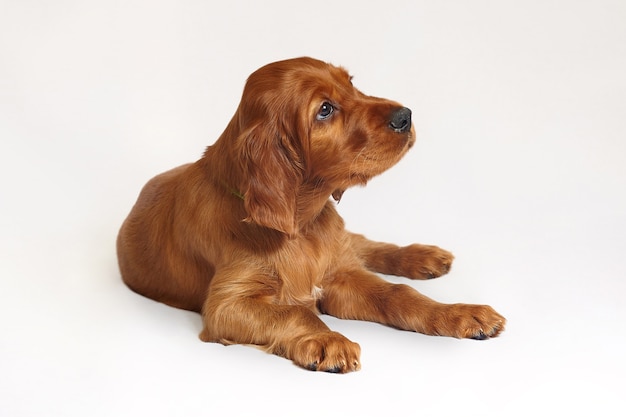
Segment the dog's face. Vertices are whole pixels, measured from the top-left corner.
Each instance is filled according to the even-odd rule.
[[[370,178],[381,173],[399,161],[413,144],[415,139],[410,110],[393,101],[366,96],[353,86],[351,78],[345,70],[325,64],[319,74],[310,74],[310,82],[318,86],[308,101],[308,111],[310,154],[310,169],[314,177],[318,177],[334,185],[335,189],[342,191],[351,186],[359,184],[364,185]]]
[[[312,184],[319,189],[330,189],[335,199],[339,199],[346,188],[366,182],[398,162],[413,144],[415,139],[410,110],[390,100],[366,96],[353,86],[350,75],[343,69],[311,58],[299,58],[270,64],[253,73],[248,79],[236,117],[240,134],[239,141],[241,160],[249,178],[247,186],[243,191],[250,220],[286,232],[294,231],[294,214],[285,218],[287,212],[295,213],[299,187]]]

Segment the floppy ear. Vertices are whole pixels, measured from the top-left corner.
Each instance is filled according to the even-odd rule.
[[[244,203],[248,216],[244,221],[253,222],[279,231],[289,235],[294,235],[297,231],[297,196],[298,188],[302,182],[302,163],[293,143],[293,139],[274,127],[268,127],[265,123],[261,123],[250,130],[241,137],[244,151],[244,169],[246,173],[243,192],[244,196]]]
[[[332,196],[334,200],[338,203],[339,203],[345,191],[345,189],[337,189],[333,191]]]

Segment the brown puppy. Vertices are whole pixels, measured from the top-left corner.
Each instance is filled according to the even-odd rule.
[[[148,182],[118,234],[117,249],[122,278],[133,291],[169,305],[202,313],[202,341],[257,345],[308,369],[342,373],[360,369],[360,346],[330,329],[316,316],[320,312],[342,318],[367,320],[426,334],[479,339],[496,336],[504,329],[505,319],[488,306],[437,303],[406,285],[390,284],[373,272],[426,280],[449,272],[453,255],[437,247],[416,244],[405,247],[371,241],[347,231],[329,196],[339,200],[344,190],[353,185],[362,185],[395,164],[415,143],[410,110],[392,101],[366,96],[354,87],[347,71],[308,57],[272,63],[253,73],[246,84],[239,108],[219,139],[196,162],[167,171]]]

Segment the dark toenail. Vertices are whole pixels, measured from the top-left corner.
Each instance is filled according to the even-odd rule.
[[[313,371],[317,371],[318,367],[318,363],[316,362],[312,363],[307,366],[307,369]]]
[[[484,340],[488,339],[488,336],[481,330],[478,335],[473,336],[472,339],[477,340]]]
[[[341,368],[340,366],[336,366],[332,368],[330,368],[326,371],[329,373],[339,373],[341,372]]]

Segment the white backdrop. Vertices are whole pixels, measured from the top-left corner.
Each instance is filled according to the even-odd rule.
[[[218,2],[181,0],[69,1],[0,0],[0,416],[330,415],[581,415],[623,415],[626,265],[626,3],[618,1],[452,1]],[[153,175],[199,157],[223,130],[236,108],[247,74],[270,61],[307,54],[348,68],[362,91],[400,101],[413,109],[419,142],[399,164],[364,188],[347,191],[338,208],[351,229],[380,240],[439,244],[457,255],[452,273],[438,280],[410,284],[438,301],[488,303],[508,318],[508,328],[499,338],[483,342],[430,337],[365,323],[323,317],[328,324],[362,346],[362,371],[344,376],[303,371],[285,360],[248,347],[200,343],[200,317],[164,306],[131,293],[119,280],[114,245],[116,233],[143,184]]]

